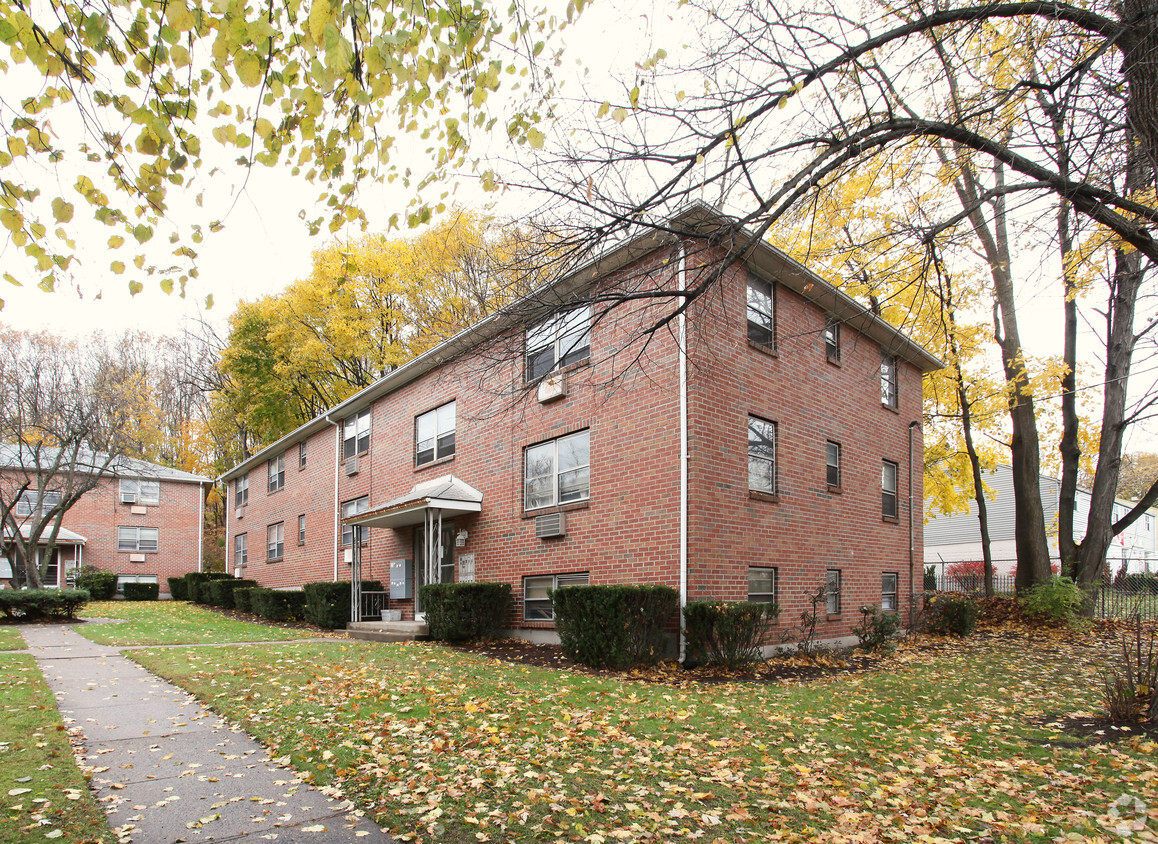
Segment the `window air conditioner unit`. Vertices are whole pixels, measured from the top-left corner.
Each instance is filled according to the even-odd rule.
[[[357,474],[360,470],[360,458],[355,456],[346,461],[344,471],[347,476],[352,476]]]
[[[561,537],[566,535],[566,514],[562,512],[547,514],[536,517],[536,537],[542,539],[557,537]]]
[[[554,373],[544,378],[539,384],[537,398],[540,403],[547,403],[565,397],[567,393],[565,377],[562,373]]]
[[[235,512],[235,519],[242,519],[245,511],[245,507],[238,507]]]
[[[128,491],[121,492],[121,503],[126,504],[136,504],[137,496],[136,492]]]

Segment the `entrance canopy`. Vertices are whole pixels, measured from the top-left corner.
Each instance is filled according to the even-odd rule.
[[[375,527],[400,528],[424,523],[428,511],[440,511],[443,519],[480,512],[483,496],[481,492],[453,475],[447,475],[431,480],[416,484],[410,492],[395,498],[378,507],[342,520],[343,524]]]
[[[67,545],[85,545],[88,541],[86,537],[62,527],[58,531],[56,539],[56,546]],[[29,537],[31,532],[29,525],[20,525],[21,534],[26,541]],[[51,529],[46,529],[40,538],[39,544],[46,544],[51,533]]]

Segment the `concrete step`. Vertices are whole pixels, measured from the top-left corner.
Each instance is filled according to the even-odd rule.
[[[349,623],[347,627],[347,634],[349,638],[372,641],[391,642],[397,642],[423,640],[428,638],[429,630],[426,622],[404,621],[387,622],[375,621]]]

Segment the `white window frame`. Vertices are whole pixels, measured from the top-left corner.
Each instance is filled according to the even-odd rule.
[[[284,522],[277,522],[267,526],[267,562],[271,562],[283,559],[285,554],[284,541]]]
[[[553,621],[555,617],[552,603],[547,595],[548,590],[566,588],[572,586],[589,585],[590,577],[588,572],[577,573],[523,576],[523,621]],[[529,597],[532,589],[536,591],[536,598]]]
[[[882,572],[881,577],[881,612],[898,612],[898,574],[894,572]]]
[[[267,464],[268,482],[268,492],[273,493],[285,487],[285,456],[284,452],[269,460]]]
[[[842,485],[842,447],[840,443],[832,440],[826,440],[826,486],[830,489],[840,489]]]
[[[456,401],[453,400],[417,416],[415,420],[415,466],[422,466],[453,457],[456,449]]]
[[[747,601],[773,604],[777,602],[778,586],[778,571],[776,567],[760,566],[749,566],[748,573],[748,590]],[[760,582],[760,579],[770,577],[771,591],[761,588],[753,588],[769,586],[769,584]]]
[[[304,545],[306,541],[306,518],[305,514],[298,515],[298,545]]]
[[[831,615],[841,615],[842,593],[842,570],[833,568],[826,569],[825,588],[826,614]]]
[[[156,480],[124,479],[119,480],[119,496],[122,504],[134,504],[144,506],[155,506],[160,504],[160,482]]]
[[[367,512],[369,508],[369,495],[365,495],[346,501],[341,504],[341,511],[342,519]],[[342,523],[341,543],[342,547],[351,547],[353,543],[353,525]],[[368,539],[368,530],[361,531],[362,545],[366,546]]]
[[[153,527],[125,526],[117,526],[117,550],[144,553],[156,553],[159,549],[159,528]]]
[[[298,455],[299,471],[305,469],[307,465],[307,441],[304,440],[299,443]]]
[[[748,415],[748,490],[774,495],[778,493],[778,423],[756,416]]]
[[[776,298],[775,285],[771,282],[749,274],[746,286],[746,301],[747,335],[749,342],[768,349],[776,350]]]
[[[239,508],[247,506],[249,494],[249,475],[247,474],[239,477],[234,481],[235,489],[235,507]]]
[[[592,316],[591,305],[583,305],[557,314],[526,331],[524,364],[526,382],[533,383],[556,370],[580,363],[590,358],[590,336]]]
[[[235,535],[234,562],[235,568],[245,568],[248,563],[248,536],[246,532]]]
[[[345,418],[342,425],[343,439],[342,459],[345,460],[368,452],[370,443],[371,412],[369,408]]]
[[[897,356],[882,353],[880,368],[881,405],[891,409],[899,409],[899,398],[897,378]]]
[[[62,493],[54,490],[45,490],[41,493],[36,490],[29,489],[22,492],[14,507],[15,515],[19,517],[30,517],[37,508],[37,499],[39,494],[39,515],[43,516],[50,511],[62,501]]]
[[[882,518],[896,520],[899,516],[897,487],[899,472],[899,465],[895,462],[886,459],[882,460],[881,505]]]
[[[589,500],[590,496],[590,430],[586,429],[529,446],[524,449],[524,509],[528,511]],[[560,454],[563,449],[570,451],[577,449],[586,454],[586,462],[568,463],[565,469],[560,466]],[[567,480],[573,478],[581,481],[572,485],[567,485]],[[535,496],[542,497],[549,494],[549,499],[532,501]],[[551,483],[549,489],[543,488],[543,481]],[[532,492],[532,486],[540,487],[538,491]],[[581,458],[581,453],[574,456]]]

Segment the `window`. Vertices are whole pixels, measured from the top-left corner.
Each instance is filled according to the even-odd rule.
[[[898,406],[897,367],[896,357],[889,355],[882,355],[880,367],[881,389],[881,404],[895,410]]]
[[[1145,526],[1145,530],[1148,532],[1153,532],[1154,526],[1154,517],[1151,515],[1146,515],[1144,520]]]
[[[882,517],[892,519],[897,519],[897,475],[898,467],[896,463],[884,459],[882,463]]]
[[[343,503],[341,509],[342,519],[368,512],[368,496],[363,496]],[[342,529],[341,542],[342,546],[351,546],[353,541],[353,525],[343,524]],[[362,544],[364,545],[368,537],[367,532],[362,530]]]
[[[824,336],[826,357],[829,362],[835,363],[839,363],[841,355],[840,344],[840,332],[841,326],[839,321],[833,317],[829,317],[825,325]]]
[[[159,529],[146,527],[118,527],[118,551],[157,552],[159,545]]]
[[[769,348],[775,348],[775,303],[772,283],[750,276],[747,285],[747,321],[749,342]]]
[[[591,307],[588,305],[563,312],[528,330],[526,336],[526,379],[530,382],[536,381],[555,369],[565,367],[588,359],[590,355],[590,337]]]
[[[136,583],[159,584],[159,579],[157,575],[147,575],[119,574],[117,577],[117,594],[123,594],[125,584],[132,583]]]
[[[826,485],[830,488],[837,489],[841,487],[841,445],[833,441],[826,441]]]
[[[235,536],[234,562],[235,568],[242,568],[246,567],[248,559],[248,539],[247,534],[243,533]]]
[[[17,516],[22,517],[32,516],[37,507],[38,492],[34,490],[24,490],[17,501],[14,509]],[[38,494],[40,498],[39,516],[44,516],[61,503],[62,497],[60,492],[46,490]]]
[[[281,560],[284,556],[284,522],[272,524],[267,527],[267,561]]]
[[[524,621],[550,621],[554,619],[554,611],[548,594],[550,590],[589,584],[589,573],[584,573],[572,574],[548,575],[524,577]]]
[[[370,437],[370,409],[365,410],[348,418],[343,422],[343,460],[368,452]]]
[[[898,607],[897,600],[897,573],[882,573],[881,578],[882,587],[881,594],[881,608],[882,612],[896,612]]]
[[[748,464],[749,490],[773,494],[777,492],[776,453],[777,425],[773,422],[750,416],[748,420]]]
[[[298,516],[298,544],[304,545],[306,540],[306,518],[304,514]]]
[[[160,486],[159,481],[155,481],[132,479],[120,479],[119,484],[119,492],[121,503],[145,505],[158,505],[160,497]]]
[[[589,499],[590,491],[589,431],[583,431],[529,447],[525,450],[525,509],[528,510]]]
[[[285,458],[284,453],[268,461],[268,485],[270,493],[274,492],[283,488],[285,484]]]
[[[416,465],[420,466],[453,456],[455,452],[456,402],[452,401],[416,418],[415,430],[416,454]]]
[[[306,441],[302,441],[299,445],[298,454],[299,470],[305,469],[307,464],[307,445]]]
[[[249,481],[248,474],[236,479],[235,484],[235,507],[245,507],[248,503]]]
[[[841,590],[842,584],[841,571],[838,569],[828,569],[826,572],[826,612],[830,615],[837,615],[841,613]]]
[[[759,567],[753,566],[748,568],[748,602],[770,603],[776,603],[777,581],[777,569],[769,567]]]

